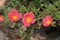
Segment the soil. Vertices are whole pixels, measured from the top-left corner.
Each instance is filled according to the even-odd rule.
[[[0,29],[0,40],[9,40],[8,36],[7,38],[6,36]]]

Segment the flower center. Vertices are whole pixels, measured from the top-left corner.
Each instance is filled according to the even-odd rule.
[[[31,22],[31,18],[29,17],[27,17],[26,20],[26,22]]]
[[[0,17],[1,20],[3,17]]]
[[[48,19],[47,24],[51,24],[51,21],[49,20]]]
[[[0,15],[0,21],[3,21],[4,19],[2,15]]]
[[[16,20],[18,16],[14,15],[16,16],[12,16],[14,17],[12,18]]]

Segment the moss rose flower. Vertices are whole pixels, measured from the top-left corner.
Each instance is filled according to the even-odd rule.
[[[43,26],[45,26],[46,27],[51,25],[53,20],[53,18],[49,15],[44,18],[43,19]]]
[[[22,18],[22,22],[25,26],[29,26],[35,22],[35,18],[34,20],[35,15],[31,12],[26,12],[24,15],[23,20]]]
[[[13,10],[8,13],[8,19],[9,17],[10,21],[14,22],[15,21],[21,20],[19,19],[22,18],[22,14],[17,12],[19,11],[15,9]]]
[[[0,15],[0,22],[4,21],[4,16],[2,15]]]

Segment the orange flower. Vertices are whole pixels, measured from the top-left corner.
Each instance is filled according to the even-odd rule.
[[[29,26],[35,22],[35,18],[34,20],[35,15],[31,12],[26,12],[24,15],[23,20],[22,18],[22,22],[25,26]]]
[[[51,25],[53,20],[54,19],[50,16],[46,16],[43,20],[43,25],[46,27]]]
[[[4,19],[3,15],[0,15],[0,22],[4,21]]]
[[[22,14],[17,12],[19,11],[15,9],[13,10],[8,13],[8,19],[9,17],[10,21],[14,22],[15,21],[21,20],[19,19],[22,18]]]

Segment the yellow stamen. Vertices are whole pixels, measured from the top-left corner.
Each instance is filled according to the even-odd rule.
[[[49,20],[48,19],[47,24],[51,24],[51,21]]]
[[[26,22],[31,22],[31,18],[29,17],[27,17],[26,20]]]
[[[17,16],[13,16],[13,19],[16,20],[17,18]]]

